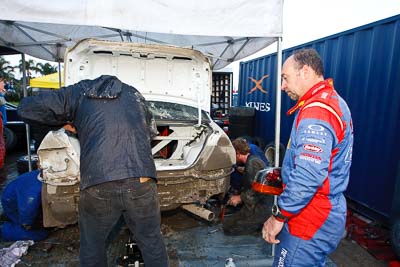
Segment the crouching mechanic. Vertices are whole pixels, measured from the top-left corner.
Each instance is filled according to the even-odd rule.
[[[252,184],[258,171],[263,170],[266,166],[265,162],[256,155],[250,153],[250,147],[246,140],[242,138],[237,138],[232,143],[236,152],[236,164],[239,166],[243,166],[243,174],[241,177],[241,185],[240,192],[231,196],[226,204],[234,206],[239,204],[243,204],[242,208],[231,216],[224,218],[223,229],[224,233],[230,235],[251,234],[261,230],[263,223],[271,214],[271,207],[273,203],[273,196],[258,193],[252,190]]]
[[[156,182],[156,171],[151,149],[151,137],[156,134],[155,122],[144,98],[135,88],[123,83],[115,77],[105,75],[93,80],[84,80],[56,91],[25,98],[21,101],[18,111],[20,116],[26,123],[40,125],[56,126],[60,127],[69,123],[75,127],[81,150],[80,161],[80,189],[79,212],[80,244],[80,266],[107,266],[107,252],[108,239],[119,219],[122,216],[133,235],[143,256],[145,267],[168,267],[168,259],[160,228],[160,210]]]
[[[242,184],[242,179],[244,168],[244,166],[236,165],[235,168],[234,172],[231,174],[230,179],[230,183],[229,194],[234,195],[240,195]],[[248,143],[250,156],[251,155],[253,155],[264,162],[264,167],[269,166],[270,166],[270,164],[266,158],[264,153],[261,149],[261,148],[256,145],[251,143],[247,140],[245,141]],[[242,139],[246,140],[243,138],[237,138],[238,140]]]
[[[5,188],[2,194],[1,201],[4,213],[9,221],[4,222],[1,229],[2,241],[29,240],[39,241],[44,239],[48,236],[48,232],[42,227],[41,214],[41,192],[42,182],[37,178],[40,173],[39,169],[22,174],[8,184]]]
[[[323,64],[317,52],[313,48],[296,52],[285,61],[282,70],[282,90],[286,92],[291,99],[298,101],[296,105],[288,111],[288,116],[296,112],[287,149],[282,167],[282,178],[284,185],[284,189],[278,200],[278,205],[273,207],[273,214],[265,223],[263,229],[263,237],[267,242],[277,244],[273,266],[325,266],[326,256],[335,250],[344,233],[346,216],[346,201],[343,193],[346,189],[348,184],[353,142],[353,133],[351,115],[347,105],[334,89],[332,79],[324,80]]]

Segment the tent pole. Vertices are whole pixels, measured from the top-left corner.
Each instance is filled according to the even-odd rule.
[[[61,88],[62,87],[61,72],[60,54],[60,52],[61,44],[57,44],[57,59],[58,65],[59,81],[59,88]]]
[[[246,38],[245,41],[235,54],[234,54],[232,58],[229,59],[231,63],[232,62],[236,60],[236,56],[240,55],[239,54],[247,44],[250,40],[250,38]]]
[[[277,72],[276,83],[276,99],[275,122],[275,166],[273,167],[279,167],[280,162],[279,160],[280,154],[279,156],[280,138],[280,134],[281,112],[281,77],[282,55],[282,37],[279,37],[277,43],[277,63],[276,70],[277,68],[276,74]],[[276,255],[275,254],[276,245],[274,243],[272,246],[272,256]],[[274,204],[277,204],[277,196],[274,196]]]
[[[61,71],[61,64],[59,60],[58,61],[58,67],[59,81],[59,88],[63,87],[62,86],[62,82]]]
[[[221,58],[222,58],[222,57],[227,50],[227,49],[233,44],[228,42],[227,46],[226,46],[220,55]],[[212,63],[212,69],[214,69],[214,67],[218,62],[220,59],[220,58],[217,58],[215,62],[214,63],[213,65]]]
[[[27,97],[27,85],[26,80],[27,74],[26,76],[25,59],[25,54],[22,53],[21,55],[22,59],[22,69],[23,81],[22,79],[23,95],[25,97]],[[25,124],[26,129],[27,147],[28,161],[29,171],[32,171],[31,150],[30,152],[30,129],[28,124]]]

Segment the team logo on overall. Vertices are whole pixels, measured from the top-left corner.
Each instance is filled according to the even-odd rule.
[[[323,152],[323,149],[321,147],[311,144],[306,144],[304,145],[303,146],[304,150],[312,152],[321,153]]]
[[[321,160],[322,161],[321,157],[317,156],[313,154],[305,153],[300,153],[299,158],[301,160],[303,160],[311,162],[318,164],[321,164]]]

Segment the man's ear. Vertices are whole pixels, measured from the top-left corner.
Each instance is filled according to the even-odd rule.
[[[310,78],[310,72],[311,70],[309,66],[307,65],[303,65],[303,66],[300,72],[301,76],[302,79],[307,80]]]

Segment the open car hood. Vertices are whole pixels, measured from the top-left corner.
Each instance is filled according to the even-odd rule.
[[[195,50],[170,46],[107,41],[91,39],[84,39],[65,52],[65,84],[70,85],[85,79],[94,79],[102,75],[113,75],[117,77],[123,82],[133,86],[142,93],[146,100],[153,101],[160,101],[181,104],[197,108],[200,106],[202,110],[209,112],[210,108],[211,76],[211,69],[209,60],[201,53]]]

